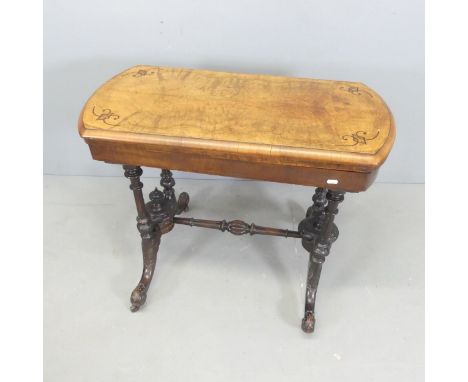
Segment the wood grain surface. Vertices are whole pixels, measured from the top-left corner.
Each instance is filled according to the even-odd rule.
[[[83,108],[79,123],[80,134],[90,146],[95,159],[118,163],[156,166],[163,161],[171,168],[205,173],[206,161],[212,159],[214,163],[244,162],[244,167],[250,165],[281,171],[280,166],[295,167],[306,168],[305,176],[315,169],[324,169],[372,174],[379,168],[389,154],[396,133],[391,112],[378,94],[361,83],[294,78],[148,66],[135,66],[110,79],[94,93]],[[210,171],[221,175],[232,175],[226,165]],[[258,174],[258,179],[279,177]],[[289,175],[287,183],[295,183]],[[168,164],[167,157],[174,158]],[[202,157],[205,166],[200,167]],[[304,185],[303,179],[296,182]]]

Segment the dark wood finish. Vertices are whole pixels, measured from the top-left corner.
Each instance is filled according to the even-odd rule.
[[[328,255],[332,244],[338,238],[338,230],[334,222],[334,217],[338,212],[337,205],[344,200],[344,192],[317,188],[313,197],[313,205],[307,210],[306,217],[299,225],[298,231],[259,226],[239,220],[228,221],[224,220],[211,220],[179,217],[175,216],[188,208],[189,198],[188,194],[184,192],[176,200],[174,188],[175,184],[171,171],[167,169],[162,170],[160,183],[164,191],[155,188],[150,194],[150,201],[145,204],[142,191],[143,183],[139,180],[143,170],[138,166],[124,165],[125,175],[131,182],[130,187],[133,191],[137,210],[137,227],[142,238],[143,270],[140,281],[131,295],[131,309],[134,313],[145,303],[149,287],[153,277],[161,235],[172,230],[174,224],[178,224],[219,230],[223,232],[227,231],[235,235],[263,235],[302,238],[303,247],[310,253],[307,280],[305,311],[301,329],[309,333],[314,331],[315,323],[315,303],[317,290],[323,263]]]
[[[143,183],[139,180],[143,172],[140,166],[124,165],[124,174],[131,182],[130,188],[133,191],[137,210],[137,227],[140,233],[142,240],[143,264],[143,270],[142,275],[138,284],[131,294],[131,311],[136,313],[146,301],[147,293],[153,277],[161,235],[170,231],[173,227],[173,223],[172,219],[174,215],[178,210],[180,203],[175,198],[173,187],[175,183],[169,170],[162,170],[161,184],[164,188],[164,193],[156,188],[149,195],[150,201],[145,204],[142,191]],[[184,195],[182,203],[187,209],[189,197],[187,193],[183,193]]]
[[[206,228],[215,229],[219,230],[223,232],[227,231],[235,235],[243,235],[248,234],[253,235],[257,234],[262,235],[277,236],[299,238],[303,237],[298,232],[285,229],[279,229],[275,228],[258,226],[253,223],[249,224],[240,220],[235,220],[227,222],[226,220],[219,221],[188,218],[174,217],[173,222],[177,224]]]
[[[175,182],[173,178],[172,173],[170,170],[166,169],[162,169],[161,174],[161,178],[160,185],[164,188],[163,192],[166,199],[175,199],[175,195],[174,188]]]
[[[131,311],[135,312],[145,303],[148,289],[153,277],[160,240],[161,236],[161,232],[158,226],[151,220],[145,205],[142,192],[143,184],[140,180],[142,173],[142,169],[137,166],[124,165],[124,174],[131,182],[130,188],[133,191],[138,214],[137,219],[137,227],[140,233],[142,239],[143,267],[142,275],[138,284],[131,294]]]
[[[188,193],[186,192],[182,192],[179,196],[177,202],[177,204],[176,215],[180,214],[183,212],[187,212],[189,209],[189,204],[190,198]]]
[[[338,211],[338,204],[344,200],[344,192],[341,191],[325,190],[318,187],[313,198],[314,203],[312,207],[308,210],[306,219],[300,223],[299,231],[303,238],[302,242],[305,249],[310,252],[306,289],[305,310],[302,326],[303,331],[307,333],[313,332],[315,327],[315,301],[323,263],[330,252],[331,245],[338,237],[338,231],[334,222],[334,218]]]

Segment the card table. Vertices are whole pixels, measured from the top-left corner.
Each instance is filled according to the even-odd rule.
[[[301,328],[308,333],[315,331],[315,302],[322,266],[338,233],[335,217],[346,192],[363,192],[372,184],[380,167],[390,153],[395,137],[395,124],[390,110],[378,94],[363,83],[222,72],[138,65],[118,74],[98,88],[85,104],[78,122],[79,133],[88,145],[93,159],[122,165],[134,196],[137,213],[137,227],[141,236],[143,257],[143,270],[140,281],[131,294],[131,311],[138,311],[145,302],[154,271],[161,236],[171,231],[176,224],[215,229],[238,235],[270,235],[300,239],[309,256],[304,315]],[[189,209],[189,195],[184,191],[176,197],[174,179],[171,170],[177,170],[316,187],[311,205],[296,230],[279,229],[250,224],[240,220],[209,220],[179,216]],[[161,168],[160,188],[152,190],[146,203],[142,190],[142,166]]]

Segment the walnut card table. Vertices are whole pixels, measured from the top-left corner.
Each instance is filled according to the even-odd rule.
[[[227,231],[235,235],[256,234],[299,238],[309,257],[305,306],[302,328],[305,332],[313,332],[315,324],[315,301],[322,265],[339,233],[334,220],[346,192],[364,192],[373,182],[379,168],[388,156],[395,138],[394,121],[391,112],[378,94],[361,83],[293,78],[147,66],[135,66],[113,77],[94,93],[83,108],[79,121],[79,132],[89,146],[93,159],[122,165],[135,199],[137,212],[137,227],[142,238],[143,268],[141,279],[131,295],[131,310],[136,311],[144,304],[153,275],[161,236],[171,231],[175,223]],[[312,204],[296,231],[259,226],[241,221],[207,220],[176,216],[188,210],[189,196],[185,191],[176,198],[174,188],[175,182],[169,169],[311,186],[316,187]],[[149,195],[149,201],[145,203],[140,178],[142,171],[141,166],[161,168],[161,190],[155,188]]]

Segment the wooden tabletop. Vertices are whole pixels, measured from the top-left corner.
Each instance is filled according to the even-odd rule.
[[[368,173],[376,171],[389,154],[395,135],[394,121],[391,113],[382,99],[375,91],[360,83],[219,72],[149,66],[135,66],[114,77],[98,89],[85,104],[80,121],[80,134],[90,143],[113,142],[115,149],[121,144],[154,152],[202,155],[208,157],[278,166],[283,165]],[[115,157],[101,160],[118,161]],[[131,158],[123,156],[122,159],[128,162]]]

